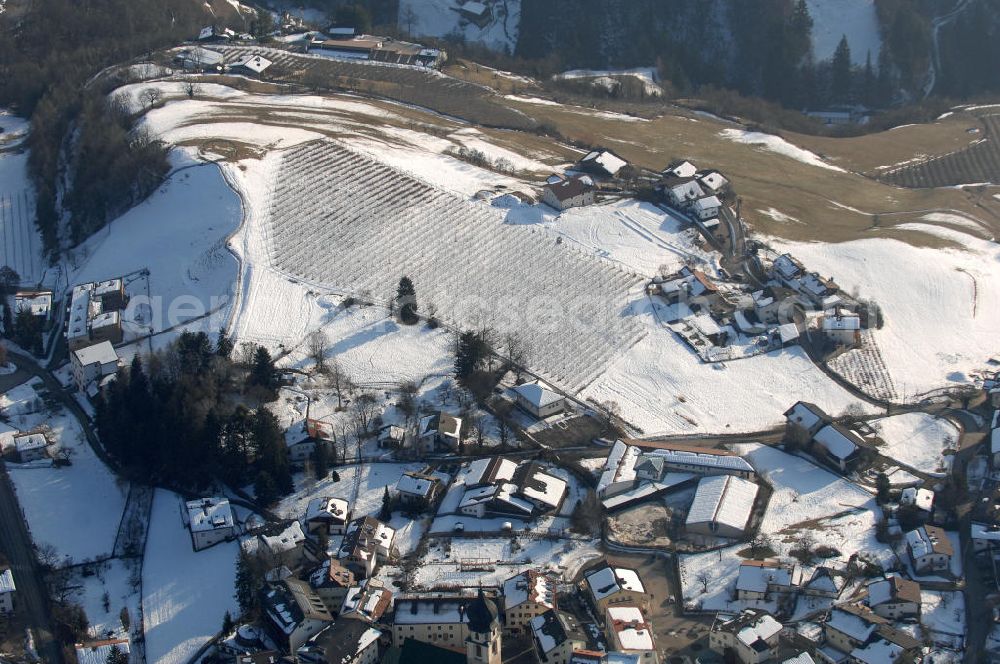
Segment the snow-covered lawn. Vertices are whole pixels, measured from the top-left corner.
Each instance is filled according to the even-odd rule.
[[[720,132],[720,136],[734,142],[758,146],[765,150],[779,154],[806,164],[834,171],[843,171],[843,169],[828,163],[814,153],[789,143],[777,135],[732,128],[728,128]]]
[[[939,418],[923,413],[908,413],[877,420],[872,423],[879,436],[885,441],[886,445],[879,448],[881,453],[905,465],[927,473],[942,473],[945,469],[943,453],[948,450],[954,450],[958,445],[959,430],[952,422],[945,418]]]
[[[83,607],[88,619],[90,636],[95,639],[112,638],[129,638],[129,633],[124,630],[121,620],[122,609],[128,609],[131,634],[139,633],[140,602],[139,591],[139,559],[114,559],[97,565],[92,575],[82,575],[79,569],[74,570],[70,583],[75,589],[69,596],[69,600]],[[103,602],[107,594],[107,611]]]
[[[354,518],[370,515],[376,516],[381,508],[384,492],[387,487],[392,495],[395,485],[404,472],[422,470],[426,465],[419,463],[368,463],[360,465],[337,466],[333,469],[339,476],[339,481],[333,482],[332,476],[317,482],[300,474],[296,476],[296,493],[282,499],[274,511],[279,515],[288,518],[300,518],[304,516],[309,502],[313,497],[335,497],[352,500],[355,483],[358,487],[357,499],[350,506]]]
[[[812,536],[816,544],[835,548],[840,554],[826,563],[843,566],[854,553],[865,553],[890,566],[895,559],[892,549],[875,540],[875,527],[880,513],[873,496],[856,485],[801,458],[771,447],[755,444],[735,446],[773,487],[773,492],[761,525],[761,532],[766,534],[778,556],[786,556],[807,534]],[[680,570],[685,604],[716,610],[736,610],[744,606],[758,604],[730,600],[741,560],[738,554],[747,544],[739,544],[720,551],[680,556]],[[699,578],[707,574],[707,593]],[[773,603],[761,601],[758,605],[765,609]],[[812,570],[808,566],[804,571],[808,577]]]
[[[157,489],[154,499],[143,570],[143,607],[148,661],[160,664],[183,664],[206,642],[221,629],[224,614],[228,609],[234,617],[239,613],[233,594],[238,544],[234,542],[222,543],[200,552],[193,551],[189,532],[182,522],[180,510],[181,498],[172,492]]]
[[[929,632],[928,636],[938,645],[946,645],[960,649],[964,647],[967,620],[964,593],[955,591],[939,591],[923,589],[921,593],[921,622],[925,629]]]
[[[25,464],[8,464],[8,470],[34,541],[38,545],[51,545],[64,562],[77,562],[109,555],[113,552],[116,535],[125,503],[127,483],[120,483],[109,469],[98,459],[89,445],[75,417],[63,410],[49,411],[40,409],[33,390],[25,384],[0,397],[0,408],[11,417],[10,425],[25,432],[43,424],[49,426],[50,454],[67,454],[72,464],[56,468],[48,461]]]
[[[903,399],[912,400],[935,388],[969,384],[971,373],[981,369],[996,347],[995,331],[1000,324],[1000,246],[959,230],[926,223],[908,223],[896,228],[927,233],[957,243],[961,248],[923,248],[886,238],[866,239],[837,244],[772,242],[784,251],[790,251],[810,269],[825,275],[836,275],[838,284],[847,291],[857,290],[862,297],[874,300],[883,309],[885,325],[872,334],[895,386]]]

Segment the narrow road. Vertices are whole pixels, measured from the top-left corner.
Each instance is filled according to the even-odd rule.
[[[63,662],[62,651],[52,632],[48,597],[41,572],[34,554],[33,546],[5,467],[0,464],[0,550],[9,560],[17,589],[16,601],[35,637],[35,647],[43,662],[58,664]]]

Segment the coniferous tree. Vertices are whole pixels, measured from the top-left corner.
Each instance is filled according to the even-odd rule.
[[[833,56],[831,68],[831,92],[835,102],[844,103],[850,101],[852,79],[851,60],[851,54],[849,45],[845,34],[840,41]]]
[[[247,618],[253,617],[259,607],[259,593],[264,584],[264,578],[257,560],[241,550],[236,561],[236,573],[234,582],[235,590],[234,597],[237,601],[242,616]]]
[[[400,279],[395,300],[400,322],[407,325],[415,324],[419,320],[417,314],[417,305],[414,285],[408,277],[405,276]]]
[[[249,384],[262,387],[269,390],[274,390],[277,384],[276,375],[276,371],[272,357],[266,348],[262,346],[257,346],[253,358],[248,380]]]
[[[379,515],[379,519],[384,522],[388,522],[391,518],[392,508],[392,499],[389,493],[388,487],[385,487],[382,499],[382,503]]]
[[[278,499],[278,490],[273,478],[266,470],[259,470],[254,485],[254,491],[257,502],[264,507],[272,506]]]
[[[472,376],[479,368],[488,351],[486,344],[476,332],[462,332],[460,336],[456,347],[455,374],[459,381],[463,382]]]
[[[117,644],[111,646],[106,659],[106,664],[129,664],[129,660],[128,655],[125,654]]]
[[[313,460],[315,476],[319,480],[325,479],[329,474],[329,461],[326,441],[317,441],[313,455]]]
[[[215,350],[216,355],[227,359],[230,358],[234,347],[233,341],[228,336],[224,327],[219,329]]]
[[[287,447],[276,417],[267,408],[259,408],[254,412],[252,427],[252,433],[257,455],[257,465],[259,469],[267,473],[268,477],[273,480],[277,491],[284,496],[295,490],[290,466],[287,456]]]

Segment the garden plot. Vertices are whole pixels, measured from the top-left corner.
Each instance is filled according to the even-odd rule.
[[[895,560],[892,549],[874,539],[879,514],[873,496],[856,485],[801,458],[767,446],[749,444],[736,447],[774,488],[760,527],[777,556],[785,556],[808,535],[816,545],[832,547],[840,554],[832,559],[812,563],[842,565],[855,553],[863,553],[890,567]],[[680,572],[685,605],[706,610],[738,610],[747,606],[773,609],[773,601],[747,602],[733,600],[733,588],[742,558],[737,553],[747,546],[740,544],[720,551],[680,556]],[[812,566],[803,569],[806,578],[812,573]]]
[[[950,242],[961,248],[921,248],[886,238],[860,240],[837,244],[776,242],[812,269],[828,275],[837,275],[837,281],[847,291],[857,290],[861,297],[875,300],[883,310],[885,325],[874,332],[882,359],[900,400],[913,401],[938,388],[971,384],[971,374],[980,369],[987,358],[996,352],[997,344],[995,331],[1000,324],[1000,246],[961,231],[923,223],[911,223],[900,226],[905,230],[919,231]]]
[[[126,483],[121,483],[97,457],[88,443],[75,417],[62,409],[51,411],[43,408],[33,389],[26,384],[12,390],[0,399],[0,407],[10,418],[10,425],[24,432],[44,424],[49,427],[50,454],[68,457],[72,465],[60,467],[53,466],[48,460],[26,464],[8,464],[8,470],[35,544],[52,546],[61,563],[76,563],[111,555],[125,504]]]
[[[549,232],[510,226],[489,206],[462,201],[330,142],[315,142],[284,152],[269,201],[265,232],[272,266],[296,279],[367,296],[380,303],[389,300],[401,275],[412,277],[419,302],[437,304],[440,317],[456,325],[487,325],[501,332],[517,332],[532,348],[533,362],[551,381],[576,390],[592,380],[619,350],[636,343],[642,331],[623,313],[629,288],[639,283],[636,277],[557,243]]]
[[[87,615],[90,635],[93,639],[116,638],[128,638],[141,634],[139,585],[141,573],[139,558],[115,559],[72,570],[67,584],[75,588],[68,596],[68,600],[81,606]],[[130,630],[125,630],[122,621],[123,610],[127,611]]]
[[[925,473],[943,475],[947,469],[944,456],[948,452],[957,449],[960,431],[949,419],[935,417],[925,413],[907,413],[873,421],[872,424],[880,438],[885,442],[885,446],[879,447],[879,452],[900,463]]]
[[[154,498],[144,564],[142,605],[144,617],[147,661],[162,664],[182,664],[187,662],[199,648],[220,631],[225,613],[238,614],[238,607],[233,596],[236,562],[239,546],[236,542],[224,542],[199,552],[193,550],[190,535],[181,518],[182,499],[175,493],[158,489]]]

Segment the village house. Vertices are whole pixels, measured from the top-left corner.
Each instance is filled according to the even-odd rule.
[[[339,610],[339,617],[343,619],[351,619],[371,623],[379,622],[392,605],[392,593],[382,582],[375,579],[364,579],[349,589]]]
[[[678,208],[686,207],[693,201],[705,196],[705,192],[695,177],[691,176],[684,176],[668,175],[660,180],[657,184],[656,189],[661,192],[667,202],[672,206]]]
[[[813,443],[810,449],[814,456],[832,466],[844,474],[860,460],[862,451],[867,446],[863,439],[855,432],[842,425],[834,423],[824,426],[813,438]]]
[[[0,615],[13,613],[15,606],[15,602],[16,586],[11,569],[9,567],[0,571]]]
[[[843,578],[832,569],[825,566],[820,566],[815,569],[809,580],[804,582],[800,589],[801,594],[811,597],[821,597],[835,599],[839,596],[843,588],[844,582]]]
[[[742,664],[756,664],[770,661],[776,657],[783,625],[765,611],[756,609],[746,609],[735,617],[721,614],[716,617],[709,634],[709,649],[721,655],[733,657]]]
[[[556,579],[535,569],[530,569],[506,580],[502,586],[504,629],[510,634],[522,634],[530,632],[531,620],[556,607]]]
[[[759,487],[754,483],[741,478],[729,475],[718,475],[709,477],[703,477],[699,480],[694,499],[686,517],[685,528],[686,532],[700,535],[734,538],[742,537],[749,522]]]
[[[275,643],[286,652],[295,653],[312,637],[334,621],[333,617],[319,597],[313,592],[308,583],[289,577],[262,590],[261,606],[266,630]]]
[[[536,462],[521,463],[513,479],[517,486],[516,494],[533,504],[535,514],[555,512],[559,510],[568,491],[568,486],[566,481],[552,474]]]
[[[466,490],[458,507],[459,514],[477,518],[494,517],[511,517],[526,520],[531,518],[535,512],[534,505],[521,497],[517,493],[517,485],[510,483],[504,483],[493,486],[487,486]]]
[[[110,280],[80,284],[72,288],[66,333],[69,350],[73,351],[106,340],[115,345],[123,340],[120,311],[126,307],[128,302],[122,278],[116,278]]]
[[[973,552],[978,555],[987,553],[992,554],[996,552],[1000,554],[1000,527],[996,524],[992,524],[976,521],[970,522],[970,541],[973,548]]]
[[[921,607],[921,595],[920,584],[896,575],[892,575],[885,578],[872,581],[867,585],[868,605],[876,615],[892,620],[898,620],[910,618],[919,618]]]
[[[708,193],[712,195],[718,195],[724,193],[728,188],[729,182],[720,172],[713,170],[698,173],[698,180],[702,188]]]
[[[698,219],[703,221],[718,217],[722,204],[717,196],[712,195],[696,199],[691,204],[691,211]]]
[[[826,311],[821,320],[821,327],[824,339],[830,344],[837,347],[853,348],[861,345],[861,327],[860,316],[856,313],[838,308]]]
[[[206,70],[221,70],[224,64],[224,56],[219,52],[198,46],[180,50],[173,56],[173,62],[184,69],[197,71]]]
[[[194,550],[198,551],[232,538],[236,535],[236,528],[233,513],[228,499],[219,497],[206,497],[186,503],[187,518]]]
[[[805,269],[802,263],[795,258],[790,254],[787,253],[780,256],[772,262],[771,276],[787,286],[805,274]]]
[[[802,571],[796,564],[772,559],[765,560],[745,560],[741,562],[736,584],[736,598],[740,600],[762,600],[783,599],[797,593],[802,581]]]
[[[605,563],[584,573],[584,588],[597,614],[601,615],[605,614],[609,606],[626,605],[634,605],[645,611],[649,610],[651,598],[646,591],[637,571],[629,568],[621,567],[612,567]]]
[[[577,170],[604,177],[614,177],[618,175],[622,169],[628,166],[628,162],[609,150],[603,149],[599,149],[590,152],[578,161],[576,165]]]
[[[443,490],[441,480],[428,472],[408,471],[401,476],[396,485],[396,494],[401,508],[405,510],[422,511],[431,507]]]
[[[932,513],[935,494],[932,490],[920,487],[905,487],[901,493],[900,498],[900,505],[912,507],[919,511],[922,517],[926,518]]]
[[[119,369],[120,359],[111,342],[106,340],[96,344],[80,347],[72,351],[71,356],[72,371],[77,389],[82,392],[87,392],[90,385],[96,383],[101,383],[105,379],[116,375]]]
[[[443,412],[438,412],[431,415],[426,416],[421,419],[418,426],[418,445],[421,451],[426,453],[445,452],[455,452],[460,448],[462,420]]]
[[[394,646],[400,648],[408,638],[428,643],[456,652],[464,652],[468,662],[478,664],[500,664],[502,657],[499,612],[495,601],[481,590],[475,597],[462,595],[430,594],[401,598],[396,601],[392,622],[392,641]]]
[[[922,643],[905,632],[892,627],[889,620],[875,614],[866,606],[852,603],[835,606],[824,624],[825,644],[815,652],[820,662],[863,664],[883,664],[899,661],[901,657],[911,657],[920,651]]]
[[[395,534],[395,530],[377,519],[369,516],[365,516],[350,522],[338,554],[340,561],[359,578],[368,578],[376,572],[382,561],[390,558]]]
[[[299,521],[294,521],[278,534],[258,534],[258,549],[268,563],[273,568],[284,566],[295,568],[301,558],[304,542],[306,538]]]
[[[21,463],[26,463],[43,459],[47,457],[48,453],[48,441],[45,435],[41,433],[32,433],[15,436],[13,440],[13,446],[17,460]]]
[[[14,293],[14,306],[13,310],[15,314],[25,311],[29,312],[33,316],[42,319],[43,322],[48,320],[51,314],[53,299],[53,292],[50,290],[21,290]]]
[[[229,70],[232,74],[249,76],[254,77],[259,77],[274,63],[260,55],[254,55],[248,54],[241,57],[229,65]]]
[[[380,661],[380,647],[379,642],[382,632],[366,623],[349,620],[338,620],[337,622],[324,628],[295,652],[295,661],[300,664],[375,664]]]
[[[310,535],[322,534],[328,537],[334,535],[343,535],[346,531],[347,524],[351,517],[349,505],[346,500],[334,497],[321,497],[311,499],[308,504],[304,522],[306,533]]]
[[[543,419],[563,412],[566,408],[566,399],[561,395],[547,388],[539,382],[533,382],[519,385],[513,388],[516,402],[518,406],[536,418]]]
[[[827,646],[832,648],[841,653],[850,653],[855,649],[869,642],[873,637],[877,637],[877,631],[880,626],[887,625],[890,621],[875,614],[867,607],[856,604],[842,604],[833,608],[824,624],[824,634]],[[835,661],[843,661],[842,658]]]
[[[637,656],[642,664],[658,664],[659,660],[655,644],[651,625],[637,606],[609,606],[606,612],[605,623],[609,648],[624,654]]]
[[[501,483],[512,482],[519,466],[516,462],[499,456],[493,456],[474,460],[469,463],[464,482],[466,487],[471,488],[490,486],[495,486]]]
[[[675,304],[682,303],[691,307],[698,306],[712,308],[719,302],[719,290],[717,285],[702,271],[685,266],[675,274],[667,277],[660,281],[654,280],[651,286],[651,292],[664,298],[668,304]]]
[[[586,647],[588,642],[587,637],[573,616],[557,609],[552,609],[532,619],[530,623],[533,643],[537,661],[549,664],[569,664],[573,653]]]
[[[395,449],[399,448],[403,445],[405,438],[405,428],[395,425],[385,425],[379,431],[377,435],[377,443],[380,448],[385,449]]]
[[[678,177],[692,177],[696,175],[698,171],[697,167],[689,161],[685,160],[679,160],[673,162],[665,169],[661,173],[662,175],[667,176],[672,175]]]
[[[554,209],[562,211],[575,207],[591,205],[595,202],[595,188],[593,180],[587,176],[565,178],[548,184],[543,187],[541,200]]]
[[[106,639],[101,640],[75,644],[74,646],[77,664],[107,664],[112,651],[116,649],[127,657],[130,655],[130,644],[128,639]]]
[[[804,446],[824,427],[832,421],[825,411],[812,403],[800,401],[783,413],[786,419],[786,439]]]
[[[349,590],[355,583],[355,575],[336,559],[327,558],[309,575],[309,583],[312,590],[321,600],[331,613],[339,611]]]
[[[955,553],[950,539],[944,530],[934,526],[926,525],[906,533],[905,538],[907,552],[916,574],[931,574],[939,572],[950,572],[951,560]]]
[[[642,450],[637,445],[629,445],[619,439],[612,447],[605,462],[596,490],[597,495],[602,498],[611,497],[630,491],[638,486],[639,482],[635,467],[637,462],[642,454]],[[662,471],[662,460],[657,475],[658,477]]]

